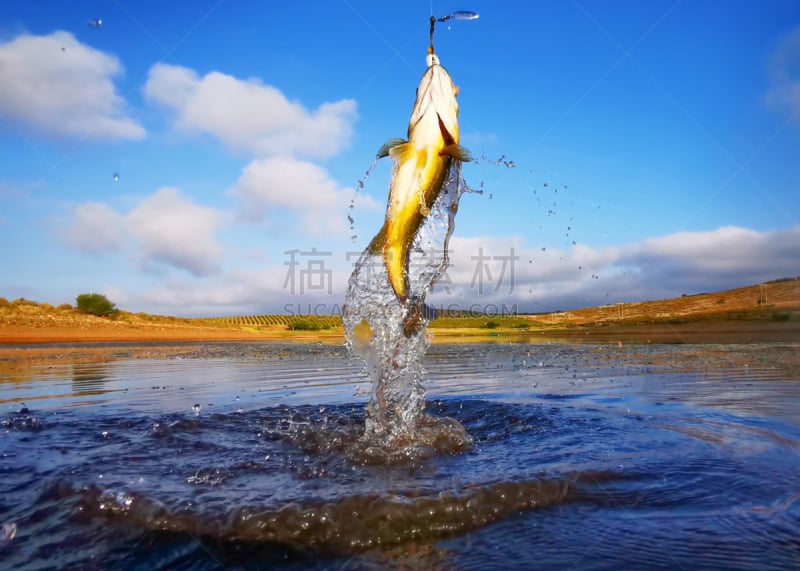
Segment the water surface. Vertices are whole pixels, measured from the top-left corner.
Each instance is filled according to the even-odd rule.
[[[608,568],[767,569],[800,567],[800,375],[797,343],[714,345],[508,344],[433,345],[425,357],[429,414],[454,418],[465,426],[475,441],[470,451],[387,465],[360,463],[350,452],[363,427],[368,387],[359,366],[341,346],[219,343],[145,349],[120,345],[94,359],[65,351],[47,360],[1,364],[0,522],[7,525],[0,547],[3,569],[453,569]]]

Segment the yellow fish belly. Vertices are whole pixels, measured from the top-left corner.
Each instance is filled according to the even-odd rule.
[[[398,164],[391,187],[389,208],[384,226],[370,244],[370,251],[376,254],[382,251],[389,282],[398,299],[403,303],[408,297],[408,266],[410,249],[423,222],[430,212],[441,191],[445,176],[451,161],[451,157],[441,155],[437,149],[429,148],[415,149],[409,145],[401,145],[399,151],[391,153]]]

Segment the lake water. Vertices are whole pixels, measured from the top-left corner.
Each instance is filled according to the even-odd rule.
[[[224,343],[143,347],[106,346],[100,356],[76,358],[75,347],[52,347],[52,357],[23,364],[12,359],[0,364],[0,524],[0,566],[4,569],[604,569],[800,569],[800,343],[696,344],[537,344],[495,343],[432,345],[425,358],[429,414],[458,419],[475,439],[469,452],[387,465],[360,463],[349,453],[363,426],[367,390],[359,365],[341,346],[264,343]]]

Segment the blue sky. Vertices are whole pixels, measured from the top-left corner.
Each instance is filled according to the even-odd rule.
[[[463,168],[470,187],[484,191],[463,196],[451,245],[453,265],[431,299],[436,306],[544,311],[667,297],[731,288],[800,274],[800,4],[793,0],[637,1],[571,0],[461,3],[423,0],[400,3],[349,0],[321,2],[247,2],[232,0],[173,2],[115,0],[88,2],[7,2],[0,20],[0,296],[60,304],[86,292],[101,292],[125,310],[188,316],[337,311],[355,258],[382,225],[391,172],[389,160],[380,161],[360,191],[356,187],[384,140],[405,135],[417,84],[424,70],[429,17],[466,9],[481,13],[479,20],[440,23],[436,32],[436,51],[458,86],[462,143],[480,160]],[[515,168],[494,164],[499,157],[515,162]]]

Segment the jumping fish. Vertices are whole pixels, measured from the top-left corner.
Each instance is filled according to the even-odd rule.
[[[404,303],[408,298],[408,265],[411,246],[423,222],[430,212],[439,195],[453,160],[471,161],[470,152],[459,145],[458,106],[456,99],[458,89],[435,54],[431,43],[427,57],[427,68],[420,81],[408,128],[408,140],[390,138],[377,153],[378,159],[390,155],[395,164],[384,226],[368,246],[372,254],[382,254],[391,287],[399,300]]]

